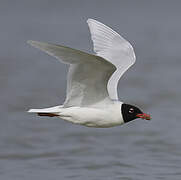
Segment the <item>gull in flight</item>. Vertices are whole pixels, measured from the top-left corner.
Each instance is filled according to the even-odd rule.
[[[62,119],[73,123],[91,127],[95,127],[106,128],[124,124],[138,118],[149,120],[151,119],[150,115],[142,112],[139,108],[129,104],[127,104],[118,100],[117,87],[119,80],[126,70],[135,63],[136,57],[133,48],[130,43],[109,27],[93,19],[88,19],[87,21],[90,31],[95,55],[60,45],[28,40],[28,43],[37,48],[56,58],[61,62],[69,65],[69,70],[67,78],[67,89],[65,102],[61,105],[53,107],[40,109],[31,109],[27,112],[36,113],[40,116],[58,117]]]

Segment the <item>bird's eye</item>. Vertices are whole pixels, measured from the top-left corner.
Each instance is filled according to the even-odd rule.
[[[134,109],[132,108],[130,108],[129,111],[129,113],[134,113]]]

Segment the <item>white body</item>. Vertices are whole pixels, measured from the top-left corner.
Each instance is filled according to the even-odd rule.
[[[62,119],[73,123],[82,125],[90,127],[96,127],[105,128],[121,125],[124,123],[121,112],[121,107],[122,103],[117,101],[113,101],[113,103],[112,103],[105,108],[95,107],[75,107],[63,108],[62,106],[58,106],[49,108],[41,109],[32,109],[28,112],[32,112],[34,113],[36,112],[41,113],[45,113],[54,112],[54,114],[57,114]]]
[[[110,127],[123,124],[124,123],[121,111],[122,102],[118,102],[117,85],[120,78],[127,69],[135,63],[135,56],[132,45],[117,33],[107,26],[93,19],[88,19],[87,23],[89,27],[96,55],[90,54],[64,46],[34,41],[27,41],[33,46],[55,57],[65,64],[69,64],[69,69],[67,81],[67,94],[66,99],[63,105],[50,108],[40,109],[30,109],[29,112],[36,113],[51,114],[59,115],[60,118],[73,123],[84,125],[90,127]]]

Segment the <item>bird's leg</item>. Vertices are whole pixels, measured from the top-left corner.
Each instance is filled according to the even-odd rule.
[[[45,116],[52,117],[59,116],[59,115],[51,113],[37,113],[38,116]]]

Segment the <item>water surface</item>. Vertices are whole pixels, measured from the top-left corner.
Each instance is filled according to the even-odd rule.
[[[0,179],[7,180],[30,180],[34,179],[45,180],[69,179],[80,180],[114,179],[129,180],[171,180],[181,180],[181,116],[180,112],[181,102],[180,74],[181,64],[181,25],[180,20],[181,14],[179,1],[152,1],[147,3],[142,1],[115,1],[50,1],[19,1],[13,2],[8,0],[0,3],[0,20],[1,24],[0,37],[0,117]],[[131,42],[135,48],[137,59],[136,63],[122,78],[119,85],[119,96],[122,101],[137,105],[153,116],[151,121],[136,120],[124,126],[106,129],[94,129],[71,124],[57,118],[42,118],[25,113],[30,108],[48,107],[63,103],[65,96],[67,67],[45,54],[27,45],[26,41],[30,39],[57,43],[90,52],[91,44],[87,26],[85,21],[89,17],[95,18],[111,26]]]

